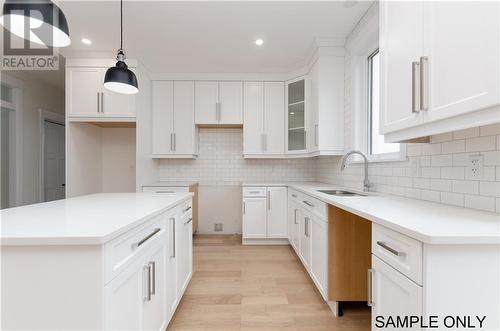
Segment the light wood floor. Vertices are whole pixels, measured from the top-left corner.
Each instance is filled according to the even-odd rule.
[[[334,318],[290,246],[241,246],[241,236],[194,236],[194,270],[191,282],[169,326],[168,331],[316,331],[331,331],[335,330],[358,331],[370,330],[370,314],[368,309],[362,306],[345,307],[343,317]]]

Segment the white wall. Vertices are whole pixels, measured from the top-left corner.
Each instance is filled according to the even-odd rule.
[[[13,77],[23,82],[23,135],[22,139],[23,143],[22,192],[22,204],[32,204],[40,201],[40,189],[39,185],[40,179],[40,130],[38,109],[42,109],[48,111],[64,115],[65,110],[64,101],[64,89],[43,82],[32,76],[29,71],[8,71],[1,74]]]
[[[397,162],[373,163],[369,165],[369,179],[375,183],[374,191],[387,193],[411,198],[427,200],[481,210],[500,212],[500,124],[431,136],[431,144],[407,144],[406,160]],[[346,151],[355,148],[366,149],[366,143],[360,140],[359,130],[366,130],[366,122],[359,110],[366,111],[365,105],[359,100],[365,100],[358,92],[356,79],[360,77],[357,67],[357,50],[362,49],[362,45],[372,43],[373,30],[378,26],[378,6],[376,2],[347,38],[345,62],[345,119]],[[319,157],[316,162],[317,172],[317,180],[324,182],[360,189],[363,187],[363,168],[361,164],[349,165],[344,172],[340,171],[340,157]],[[469,166],[470,155],[481,153],[484,159],[484,172],[480,178],[471,178]]]
[[[133,128],[107,128],[102,130],[102,192],[134,192],[136,189],[135,167],[136,169],[136,130]]]

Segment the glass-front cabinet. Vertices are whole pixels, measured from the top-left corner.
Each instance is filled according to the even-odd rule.
[[[287,83],[287,152],[299,152],[307,149],[306,138],[306,78],[300,78],[298,79]]]

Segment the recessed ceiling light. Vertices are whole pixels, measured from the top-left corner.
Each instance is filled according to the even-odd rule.
[[[263,45],[264,41],[261,39],[257,39],[255,42],[255,44],[259,46]]]
[[[81,41],[83,44],[87,45],[91,45],[92,43],[92,41],[91,40],[86,38],[82,38]]]

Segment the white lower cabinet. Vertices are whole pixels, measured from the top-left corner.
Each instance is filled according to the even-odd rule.
[[[167,245],[162,244],[159,248],[152,250],[152,254],[146,260],[147,264],[143,268],[143,285],[145,288],[143,292],[144,294],[142,312],[142,330],[161,330],[165,322],[166,313],[165,304],[165,289],[166,281],[165,274]]]
[[[312,217],[310,225],[310,245],[311,249],[310,262],[310,272],[312,279],[326,300],[326,292],[328,277],[327,278],[328,264],[328,224],[327,222],[316,217]]]
[[[300,257],[305,267],[309,270],[310,258],[311,246],[310,248],[311,243],[310,236],[310,228],[311,218],[305,213],[301,213],[299,225],[299,251]]]
[[[179,240],[177,241],[178,245],[178,249],[175,250],[178,252],[177,280],[177,285],[178,297],[180,298],[184,292],[188,284],[192,274],[192,216],[190,212],[189,214],[181,218],[176,229],[178,236]]]
[[[422,316],[423,299],[422,298],[422,287],[405,276],[374,255],[372,255],[372,266],[371,275],[372,293],[368,303],[372,305],[372,324],[377,330],[377,316],[380,323],[387,320],[388,316]]]
[[[297,251],[298,249],[298,240],[299,224],[300,210],[297,204],[293,200],[289,198],[288,205],[288,237],[289,241],[293,248]]]
[[[272,239],[281,240],[287,240],[288,236],[287,225],[287,187],[244,187],[243,192],[243,235],[242,235],[244,243],[252,243],[246,239],[257,239],[259,240],[266,239],[267,241],[259,243],[272,243]]]

